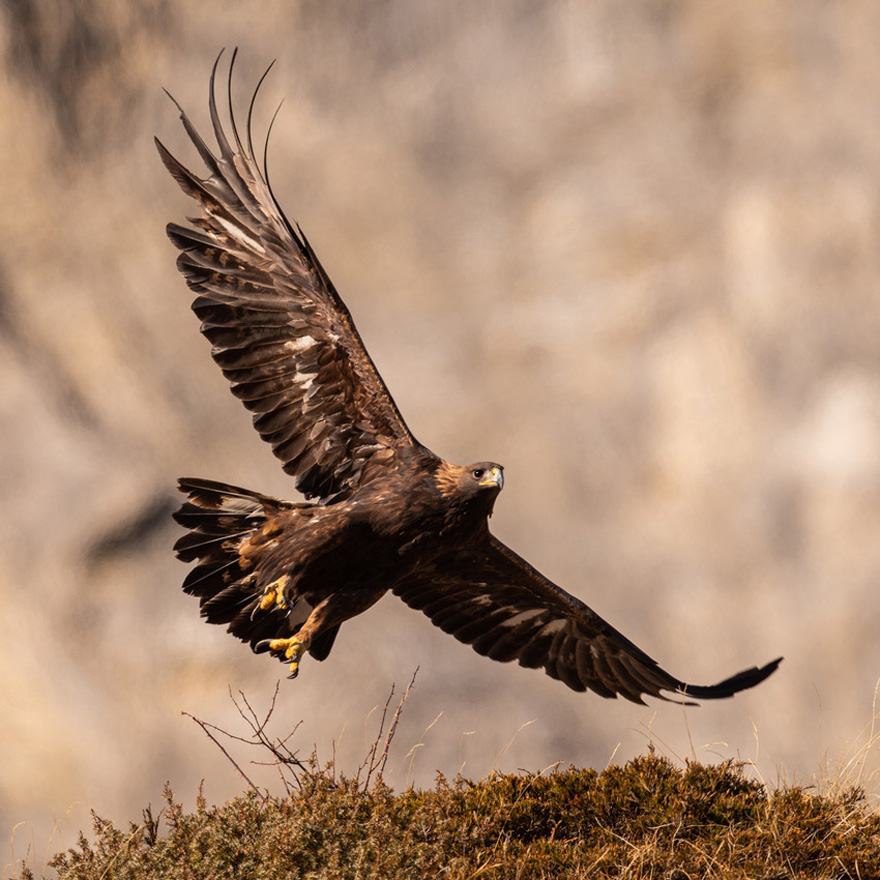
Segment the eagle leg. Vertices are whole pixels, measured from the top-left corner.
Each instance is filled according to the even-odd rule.
[[[300,659],[310,648],[315,638],[333,628],[351,616],[350,601],[345,594],[334,594],[321,601],[311,612],[308,618],[294,635],[267,640],[257,643],[253,649],[257,652],[268,651],[279,658],[290,662],[290,678],[294,678],[298,675]]]
[[[257,645],[256,650],[267,650],[277,657],[290,661],[290,671],[289,678],[296,678],[298,674],[300,659],[309,648],[315,635],[322,626],[328,600],[324,599],[312,612],[307,620],[299,629],[295,635],[267,640]],[[288,577],[284,576],[278,580],[287,582]]]
[[[277,605],[283,610],[287,609],[289,603],[284,593],[284,591],[290,579],[289,575],[286,574],[266,586],[263,596],[259,605],[260,610],[269,610],[273,605]]]

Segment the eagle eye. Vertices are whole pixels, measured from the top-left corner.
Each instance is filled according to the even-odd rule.
[[[472,471],[472,475],[475,479],[479,480],[483,477],[485,473],[485,469],[481,468],[477,468]]]

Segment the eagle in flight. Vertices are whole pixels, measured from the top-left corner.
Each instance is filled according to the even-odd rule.
[[[231,96],[234,53],[227,83],[228,122],[222,122],[213,89],[219,56],[211,74],[209,108],[216,150],[208,146],[179,105],[183,127],[208,170],[204,179],[191,172],[155,140],[164,164],[185,193],[197,202],[201,214],[186,226],[170,223],[166,232],[180,252],[176,264],[195,296],[192,308],[234,395],[253,413],[253,423],[306,500],[294,503],[216,481],[184,477],[178,485],[187,498],[174,517],[188,531],[174,546],[179,559],[198,562],[182,583],[185,592],[199,597],[202,615],[250,645],[287,663],[294,677],[306,652],[319,661],[328,657],[342,623],[373,606],[389,590],[481,655],[542,670],[573,689],[642,702],[642,695],[679,700],[724,698],[757,684],[773,673],[781,660],[745,670],[712,686],[687,684],[672,675],[581,601],[558,587],[492,535],[487,523],[503,485],[503,466],[489,460],[460,467],[439,457],[413,437],[375,367],[348,311],[299,226],[286,218],[269,185],[265,159],[257,160],[251,135],[251,116],[259,85],[251,100],[244,140],[234,120]]]

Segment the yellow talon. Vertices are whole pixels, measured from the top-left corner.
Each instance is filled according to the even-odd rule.
[[[261,610],[267,610],[276,604],[283,609],[287,607],[288,603],[284,594],[284,590],[291,577],[285,574],[268,585],[265,590],[259,606]]]
[[[297,677],[298,673],[300,654],[303,644],[298,638],[294,637],[270,640],[268,647],[271,652],[283,652],[285,659],[291,661],[290,668],[290,677],[293,678]]]
[[[297,657],[302,644],[296,637],[286,638],[274,639],[269,642],[269,647],[270,651],[277,652],[283,651],[286,659],[291,660]]]

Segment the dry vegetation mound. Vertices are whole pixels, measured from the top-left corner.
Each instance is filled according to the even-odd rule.
[[[824,796],[798,786],[772,791],[745,776],[743,765],[729,762],[714,766],[691,762],[682,768],[652,753],[601,772],[574,768],[545,775],[498,775],[479,782],[438,778],[434,790],[408,790],[397,794],[380,781],[368,787],[316,767],[297,773],[298,788],[282,799],[251,791],[220,806],[209,807],[202,798],[190,814],[166,791],[167,805],[156,815],[145,809],[143,822],[123,829],[95,816],[93,840],[81,836],[78,846],[56,856],[50,864],[66,880],[105,878],[361,878],[481,877],[485,878],[610,877],[643,878],[835,878],[880,876],[880,817],[868,807],[859,789]],[[24,866],[19,877],[34,877]]]

